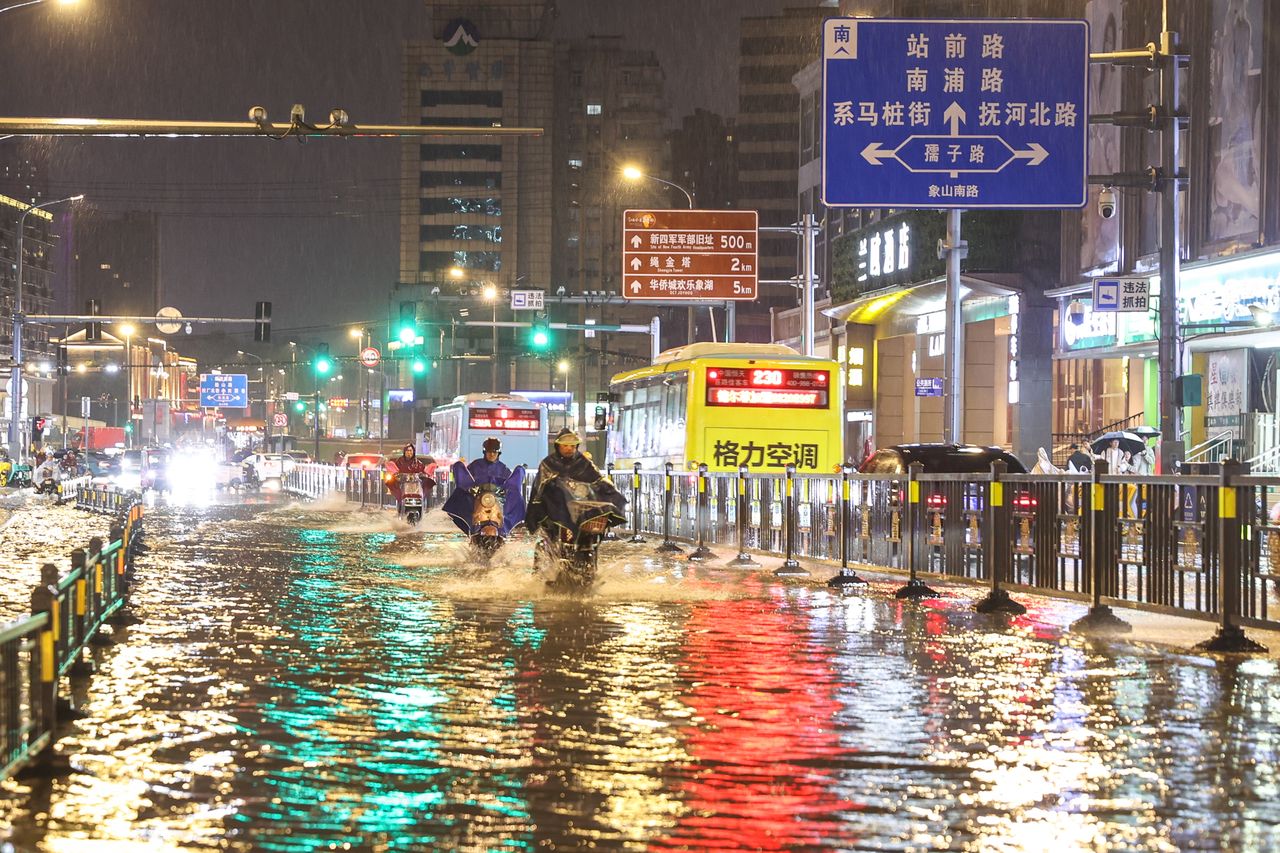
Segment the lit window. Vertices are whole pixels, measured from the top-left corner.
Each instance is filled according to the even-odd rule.
[[[597,103],[588,103],[586,106],[586,115],[593,116],[601,115],[602,111],[602,105]]]
[[[102,263],[104,264],[100,264],[100,270],[109,270],[112,268],[110,264],[106,263]]]
[[[583,164],[582,160],[578,158],[572,158],[568,160],[568,164],[570,168],[582,168]]]
[[[848,384],[851,386],[856,386],[861,387],[864,383],[864,371],[860,368],[850,368],[848,372],[849,379]]]

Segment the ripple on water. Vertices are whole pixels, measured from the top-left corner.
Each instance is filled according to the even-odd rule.
[[[431,527],[407,530],[387,513],[347,512],[338,506],[185,508],[152,514],[152,552],[140,565],[134,608],[142,618],[112,650],[94,651],[101,671],[79,696],[86,712],[63,745],[79,771],[43,789],[7,782],[3,827],[18,844],[68,850],[85,841],[172,849],[312,850],[525,849],[926,849],[1077,850],[1274,849],[1280,816],[1274,781],[1280,758],[1280,692],[1274,664],[1218,662],[1059,637],[1041,613],[1014,620],[974,618],[968,595],[914,604],[894,600],[890,583],[842,596],[814,582],[780,583],[771,575],[663,560],[621,543],[605,548],[597,587],[586,596],[553,595],[532,568],[532,546],[517,538],[484,570],[473,567],[457,537]]]

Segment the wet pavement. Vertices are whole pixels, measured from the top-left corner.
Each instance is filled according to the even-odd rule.
[[[827,575],[783,583],[767,572],[699,567],[652,557],[652,546],[608,545],[597,589],[583,597],[552,594],[531,570],[532,546],[516,542],[490,571],[470,567],[458,539],[436,520],[435,532],[411,531],[386,514],[265,497],[253,504],[157,508],[147,517],[151,553],[139,563],[133,610],[143,621],[122,631],[121,644],[93,652],[101,670],[76,695],[85,714],[60,744],[75,772],[51,781],[10,781],[0,788],[0,835],[21,850],[905,850],[1263,850],[1280,848],[1280,668],[1270,659],[1226,661],[1064,636],[1059,628],[1080,606],[1029,598],[1025,617],[979,617],[968,593],[919,605],[894,601],[895,580],[843,595],[821,585]]]

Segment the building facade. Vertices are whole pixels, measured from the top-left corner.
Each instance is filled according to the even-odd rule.
[[[155,213],[139,211],[113,214],[89,211],[76,213],[73,229],[73,277],[75,294],[72,307],[75,314],[83,311],[88,300],[96,300],[103,315],[143,316],[154,315],[161,306],[160,245],[159,217]]]

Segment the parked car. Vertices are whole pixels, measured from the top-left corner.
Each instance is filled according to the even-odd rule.
[[[910,465],[918,461],[923,465],[923,474],[989,474],[992,462],[999,460],[1006,462],[1008,474],[1025,474],[1028,470],[1018,458],[1001,448],[938,443],[896,445],[875,451],[859,469],[861,473],[883,475],[905,476]],[[937,487],[929,489],[925,501],[929,510],[943,511],[947,505],[946,488]],[[1029,510],[1036,506],[1036,498],[1028,489],[1018,488],[1010,497],[1012,507]],[[970,510],[978,510],[983,504],[984,490],[973,485],[964,486],[964,506]],[[891,490],[889,498],[891,505],[896,505],[903,499],[902,488]]]
[[[952,474],[961,473],[989,474],[992,461],[1003,460],[1008,467],[1008,473],[1027,473],[1027,469],[1019,459],[1001,448],[937,443],[922,443],[897,445],[875,451],[863,464],[860,469],[861,473],[884,474],[905,474],[911,464],[921,461],[924,473]]]
[[[299,463],[307,463],[312,461],[311,455],[308,452],[300,450],[288,450],[282,454],[290,457]]]

